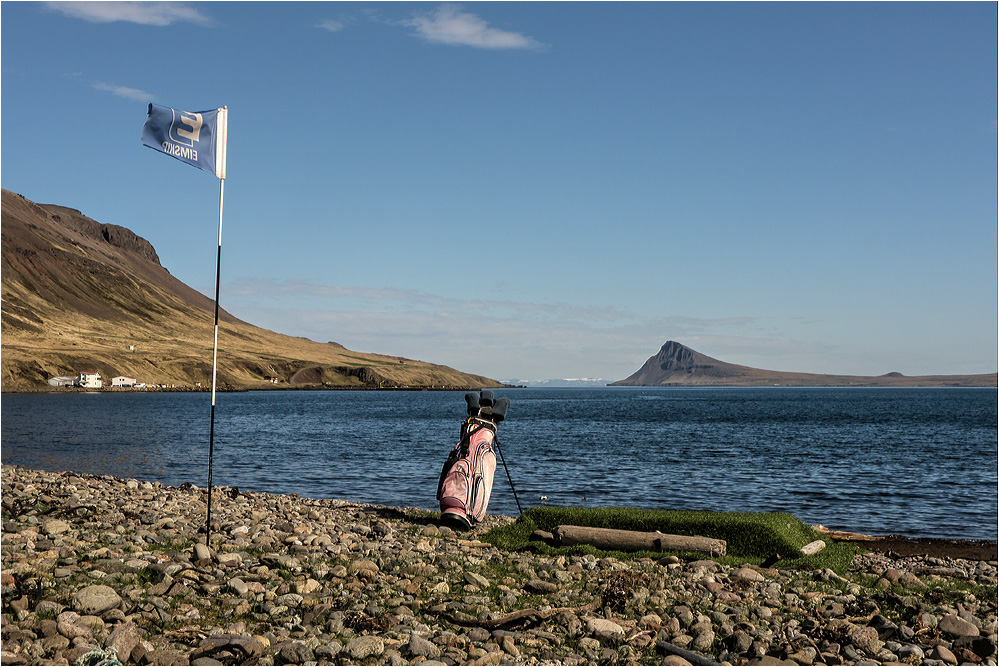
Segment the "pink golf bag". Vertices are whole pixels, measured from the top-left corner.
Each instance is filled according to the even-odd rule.
[[[437,493],[441,511],[441,521],[462,529],[468,529],[474,524],[482,521],[486,515],[496,469],[498,445],[496,438],[496,425],[504,419],[509,403],[508,399],[502,398],[494,401],[492,391],[466,393],[469,417],[462,424],[459,442],[450,452],[442,468]]]

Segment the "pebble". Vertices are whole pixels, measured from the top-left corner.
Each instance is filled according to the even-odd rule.
[[[686,562],[671,554],[657,561],[505,552],[479,541],[488,530],[515,520],[492,515],[470,535],[436,525],[428,511],[347,502],[217,489],[211,545],[204,543],[205,489],[71,473],[50,473],[2,465],[2,644],[0,660],[4,665],[73,663],[94,650],[116,654],[124,664],[298,664],[479,665],[690,664],[667,647],[678,647],[726,664],[997,664],[997,563],[861,553],[846,572],[731,567],[709,560]],[[535,608],[536,614],[520,623],[494,626],[509,613]]]

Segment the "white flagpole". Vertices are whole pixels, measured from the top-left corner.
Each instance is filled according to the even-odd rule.
[[[219,209],[218,241],[215,294],[214,331],[210,427],[210,437],[208,487],[208,500],[206,526],[206,545],[210,547],[212,497],[212,483],[216,390],[218,345],[220,272],[222,243],[222,229],[227,140],[227,106],[219,110],[220,120],[218,125],[216,174],[220,180]]]
[[[219,291],[222,237],[222,224],[225,179],[220,179],[219,213],[218,242],[216,274],[213,357],[211,400],[210,439],[208,485],[208,504],[206,526],[206,545],[210,547],[212,497],[212,481],[216,391],[218,344],[219,314]]]

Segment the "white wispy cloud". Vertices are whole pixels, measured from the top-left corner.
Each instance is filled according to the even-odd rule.
[[[615,307],[489,299],[460,298],[407,289],[330,285],[307,280],[279,280],[243,278],[224,285],[226,307],[238,317],[267,328],[320,341],[333,340],[357,351],[372,351],[431,361],[494,377],[562,377],[587,375],[621,380],[635,370],[668,339],[690,340],[702,337],[713,340],[752,325],[752,318],[695,318],[676,315],[650,320]]]
[[[226,290],[229,295],[262,299],[312,298],[321,299],[326,307],[338,309],[360,307],[365,304],[386,308],[420,309],[425,311],[487,314],[499,317],[514,317],[537,320],[548,319],[561,321],[572,320],[584,320],[594,322],[612,322],[627,318],[626,314],[613,307],[583,306],[561,303],[541,303],[496,299],[464,299],[442,296],[414,290],[321,284],[311,281],[298,279],[276,280],[244,278],[228,284]]]
[[[85,2],[45,2],[47,7],[64,15],[97,23],[106,23],[120,21],[153,26],[167,26],[177,22],[187,22],[203,26],[213,25],[212,19],[186,3],[176,2],[165,2],[97,1]]]
[[[110,92],[117,96],[136,101],[147,102],[156,99],[151,93],[138,89],[98,82],[93,85],[93,89]]]
[[[490,27],[486,21],[453,5],[442,5],[429,14],[418,14],[402,24],[415,29],[417,35],[429,42],[489,49],[537,49],[543,46],[534,39],[521,34]]]
[[[338,32],[344,29],[345,25],[344,22],[332,19],[326,19],[316,24],[316,27],[332,32]]]

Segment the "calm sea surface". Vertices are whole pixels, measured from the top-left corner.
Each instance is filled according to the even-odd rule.
[[[867,533],[985,539],[997,537],[997,391],[993,389],[684,389],[610,388],[602,389],[515,389],[498,391],[513,402],[498,437],[523,508],[544,504],[747,511],[787,511],[812,524]],[[270,392],[225,393],[217,396],[213,484],[250,490],[436,509],[435,493],[440,467],[457,438],[465,407],[462,392]],[[210,396],[204,392],[2,395],[2,462],[53,471],[67,470],[181,484],[207,485]],[[516,516],[517,506],[500,463],[489,512]]]

